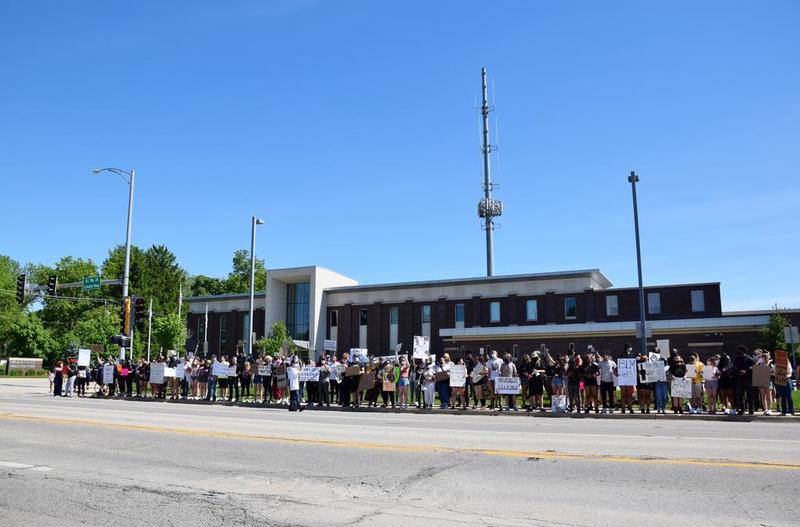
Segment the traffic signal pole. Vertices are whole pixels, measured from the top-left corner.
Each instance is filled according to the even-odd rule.
[[[125,256],[125,261],[123,273],[122,293],[123,303],[127,297],[128,299],[129,283],[130,251],[131,245],[131,231],[133,203],[135,175],[135,170],[131,170],[129,184],[129,199],[127,217]],[[120,346],[120,359],[124,361],[125,355],[125,346]],[[131,339],[130,343],[132,356],[133,344],[133,330],[131,327]]]

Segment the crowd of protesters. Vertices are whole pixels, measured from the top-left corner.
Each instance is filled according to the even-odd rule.
[[[628,344],[619,357],[660,363],[665,373],[663,381],[648,382],[642,368],[637,368],[637,386],[618,386],[619,365],[609,352],[599,353],[590,345],[582,355],[571,348],[567,354],[552,354],[545,346],[514,361],[509,353],[471,354],[453,361],[447,353],[436,359],[419,360],[400,355],[390,359],[345,353],[341,357],[325,354],[315,362],[290,353],[249,357],[242,352],[222,357],[196,358],[158,357],[153,361],[179,372],[178,377],[165,377],[162,383],[151,383],[151,364],[144,360],[129,361],[106,359],[79,366],[75,357],[56,364],[50,374],[50,392],[55,396],[127,397],[242,402],[285,405],[300,412],[307,406],[377,407],[433,409],[484,409],[500,411],[563,411],[569,413],[634,413],[634,403],[640,413],[679,413],[772,414],[774,408],[782,415],[793,415],[793,371],[790,364],[785,375],[776,371],[770,352],[739,346],[733,358],[724,353],[700,361],[694,352],[685,359],[677,350],[636,355]],[[495,395],[495,384],[498,378],[519,378],[519,395]],[[691,378],[691,397],[670,397],[671,380]],[[769,386],[753,387],[753,366],[770,366],[771,376]],[[453,386],[448,375],[453,366],[465,366],[467,374],[463,386]],[[315,368],[314,380],[302,380],[303,367]],[[552,401],[560,400],[564,406],[556,408]],[[103,378],[109,366],[114,375]]]

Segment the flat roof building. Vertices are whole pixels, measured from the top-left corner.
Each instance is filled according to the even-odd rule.
[[[355,280],[319,266],[267,270],[267,291],[255,294],[254,329],[257,339],[266,334],[274,322],[284,321],[293,339],[315,356],[324,351],[324,340],[334,340],[339,354],[354,348],[367,348],[372,355],[389,355],[399,343],[404,351],[411,350],[414,335],[430,336],[432,353],[458,355],[492,349],[518,356],[545,344],[554,351],[566,351],[572,343],[579,351],[589,344],[618,355],[626,342],[638,350],[636,323],[639,319],[638,288],[617,288],[597,269],[486,277],[359,285]],[[719,282],[647,286],[645,290],[646,318],[654,333],[648,344],[695,351],[702,356],[723,351],[732,353],[738,344],[757,345],[758,332],[767,324],[770,312],[722,313]],[[247,340],[248,294],[188,298],[189,347],[202,352],[206,341],[208,354],[231,353]],[[208,329],[204,325],[206,307],[208,311]]]

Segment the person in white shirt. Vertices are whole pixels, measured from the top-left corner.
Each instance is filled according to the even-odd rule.
[[[708,410],[709,414],[715,414],[717,410],[718,379],[720,375],[719,371],[716,365],[716,359],[712,357],[707,360],[706,365],[702,370],[703,381],[708,400]]]
[[[615,387],[614,382],[614,371],[617,365],[609,353],[605,353],[599,363],[600,371],[600,392],[603,409],[603,413],[608,413],[613,412],[614,404]]]
[[[299,360],[295,357],[286,370],[287,372],[287,381],[290,397],[289,411],[301,411],[304,409],[300,404],[300,388],[299,375],[300,371]]]
[[[495,409],[496,402],[498,402],[494,394],[495,392],[495,382],[499,374],[503,361],[498,358],[497,350],[492,350],[490,356],[491,357],[487,362],[487,368],[489,372],[489,381],[490,397],[491,401],[490,405],[490,409]]]

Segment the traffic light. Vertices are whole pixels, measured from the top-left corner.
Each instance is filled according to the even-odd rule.
[[[126,297],[123,302],[121,335],[128,336],[130,335],[130,328],[131,306],[131,299]]]
[[[134,320],[137,322],[141,321],[147,318],[148,315],[147,310],[145,299],[143,298],[136,297],[134,301]]]
[[[111,341],[112,344],[118,345],[122,347],[130,347],[130,337],[122,336],[124,335],[121,335],[117,336],[112,336]]]
[[[27,274],[23,273],[18,276],[17,280],[16,289],[16,299],[20,306],[24,306],[24,302],[26,283],[26,275]]]
[[[47,294],[50,296],[56,296],[58,281],[57,275],[51,275],[48,281]]]

